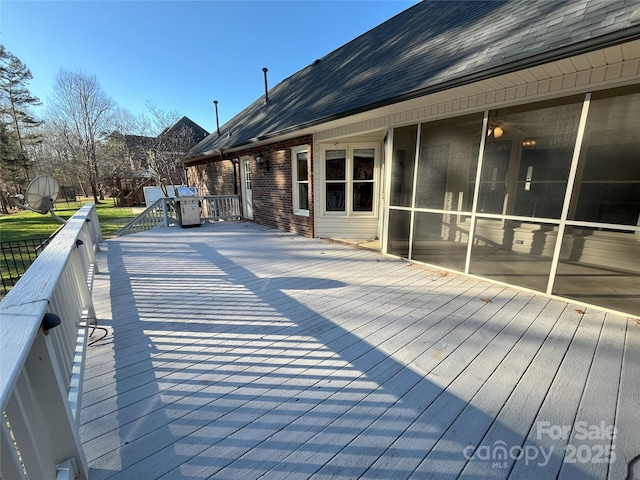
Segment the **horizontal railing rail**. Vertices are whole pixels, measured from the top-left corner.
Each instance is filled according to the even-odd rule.
[[[184,197],[168,197],[158,199],[140,214],[115,234],[119,236],[146,231],[162,226],[180,225],[180,201],[198,201],[201,209],[201,222],[212,222],[224,220],[237,220],[241,219],[240,208],[240,200],[238,195],[208,195],[206,196]]]
[[[94,204],[86,204],[69,220],[0,303],[0,406],[3,417],[0,426],[0,475],[7,479],[88,479],[88,468],[79,435],[78,417],[81,406],[82,381],[87,343],[88,329],[96,320],[91,297],[94,273],[97,272],[95,254],[102,240],[98,218]]]

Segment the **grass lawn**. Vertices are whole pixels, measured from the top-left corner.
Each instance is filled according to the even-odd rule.
[[[28,211],[20,211],[16,213],[0,217],[0,242],[38,238],[47,238],[62,225],[50,215],[43,215]],[[97,211],[104,239],[114,237],[116,232],[137,215],[130,207],[114,207],[112,200],[106,200],[104,204],[97,204]],[[57,202],[55,212],[60,218],[68,219],[81,207],[92,200],[87,199],[77,202]]]
[[[0,242],[4,243],[0,260],[0,270],[2,282],[0,284],[0,297],[5,293],[15,281],[35,259],[35,246],[58,230],[63,225],[50,215],[43,215],[29,211],[20,211],[13,214],[0,217]],[[104,204],[97,205],[97,212],[104,239],[114,237],[116,232],[137,215],[130,207],[114,207],[112,200],[106,200]],[[92,201],[90,198],[77,202],[57,202],[55,212],[60,218],[68,219],[83,205]],[[28,241],[29,247],[20,248],[15,244],[7,244],[3,242],[14,242],[16,241]],[[13,245],[12,249],[5,249],[9,245]]]

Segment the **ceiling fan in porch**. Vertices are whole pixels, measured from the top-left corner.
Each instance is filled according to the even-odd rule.
[[[515,122],[506,121],[502,120],[497,120],[495,121],[490,121],[487,130],[487,137],[493,137],[497,139],[503,136],[506,132],[510,132],[518,134],[523,134],[527,133],[527,129],[522,125]]]

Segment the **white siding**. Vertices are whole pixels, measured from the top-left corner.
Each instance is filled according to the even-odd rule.
[[[316,221],[316,237],[322,238],[349,239],[374,239],[378,234],[378,217],[339,217],[319,216]]]
[[[382,162],[382,151],[381,144],[386,131],[381,131],[355,137],[350,137],[347,142],[335,142],[319,144],[315,143],[313,159],[315,159],[314,174],[315,235],[320,238],[353,239],[372,239],[378,237],[379,218],[381,214],[380,193],[382,178],[381,168]],[[374,211],[372,215],[367,215],[359,213],[350,215],[335,213],[325,214],[324,209],[324,174],[322,148],[329,145],[336,148],[345,148],[349,145],[359,145],[376,144],[378,155],[376,159],[374,176],[376,187],[374,194]]]

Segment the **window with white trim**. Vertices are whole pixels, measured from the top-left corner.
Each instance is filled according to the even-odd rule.
[[[309,170],[308,166],[309,154],[309,148],[307,145],[291,148],[293,184],[293,210],[295,215],[309,216]]]
[[[337,148],[332,147],[324,149],[323,153],[324,161],[324,212],[329,213],[335,213],[371,215],[375,213],[376,177],[375,173],[377,148],[369,145],[351,145]]]

